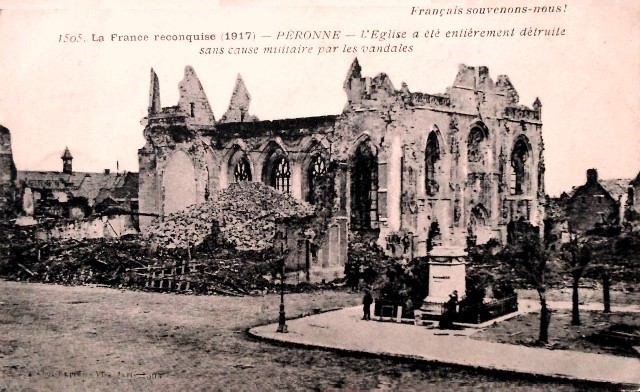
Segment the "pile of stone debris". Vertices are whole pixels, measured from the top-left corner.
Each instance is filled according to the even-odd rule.
[[[232,244],[237,250],[262,250],[271,246],[276,227],[276,219],[296,217],[301,218],[314,215],[314,207],[307,203],[298,201],[291,196],[261,183],[242,182],[232,184],[226,189],[219,193],[216,201],[191,206],[184,210],[168,215],[162,220],[158,219],[153,222],[149,230],[149,238],[156,246],[164,248],[188,248],[202,244],[211,233],[214,225],[218,226],[220,240]]]
[[[263,184],[249,182],[232,185],[217,195],[216,201],[192,206],[182,211],[171,214],[153,223],[148,236],[132,235],[117,238],[81,239],[53,239],[46,241],[37,238],[34,230],[28,231],[9,225],[5,227],[7,235],[0,239],[0,276],[14,280],[75,285],[82,284],[95,284],[113,287],[207,294],[242,295],[270,291],[277,286],[276,277],[280,270],[282,260],[272,249],[277,220],[289,218],[306,218],[314,216],[314,207]]]
[[[131,268],[140,267],[145,267],[149,262],[153,262],[153,257],[149,257],[145,245],[135,235],[127,238],[115,239],[57,240],[45,241],[32,238],[24,242],[13,241],[2,245],[8,249],[7,257],[0,260],[0,275],[8,279],[67,284],[77,284],[92,283],[110,285],[136,286],[135,282],[131,281]]]
[[[146,240],[135,235],[118,238],[105,239],[63,240],[42,241],[32,238],[24,243],[1,241],[4,257],[0,259],[0,277],[11,280],[75,285],[92,284],[120,288],[207,294],[245,295],[275,290],[276,282],[274,278],[278,270],[277,257],[267,251],[238,251],[220,246],[213,254],[197,250],[167,249],[151,251]],[[169,276],[170,271],[183,271],[181,276]],[[180,287],[168,284],[171,280],[183,282]],[[163,285],[157,285],[161,275],[164,279]]]

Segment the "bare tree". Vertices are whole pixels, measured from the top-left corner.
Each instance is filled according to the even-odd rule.
[[[588,243],[581,241],[579,237],[575,234],[570,236],[569,242],[563,244],[560,250],[560,258],[568,264],[569,269],[568,271],[572,277],[572,325],[580,325],[579,304],[579,282],[590,262],[592,258],[592,250]]]
[[[520,222],[518,223],[513,222],[509,226],[509,244],[502,250],[502,259],[506,261],[517,275],[525,279],[534,287],[538,294],[541,307],[541,313],[539,335],[538,340],[543,343],[548,343],[548,330],[550,323],[551,313],[547,306],[546,292],[547,284],[547,278],[550,272],[548,264],[549,257],[543,245],[536,228],[527,223]]]
[[[601,270],[603,293],[604,313],[611,313],[610,296],[610,277],[608,265],[604,265]]]

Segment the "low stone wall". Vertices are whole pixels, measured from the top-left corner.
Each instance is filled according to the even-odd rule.
[[[128,234],[136,234],[137,232],[131,215],[116,215],[112,216],[106,216],[70,221],[61,222],[50,228],[39,228],[37,234],[40,238],[49,239],[74,239],[79,240],[89,238],[113,238]]]

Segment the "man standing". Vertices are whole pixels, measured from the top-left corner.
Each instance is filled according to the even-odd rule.
[[[363,320],[370,320],[370,307],[373,302],[373,298],[369,290],[367,289],[366,288],[365,293],[363,300]]]

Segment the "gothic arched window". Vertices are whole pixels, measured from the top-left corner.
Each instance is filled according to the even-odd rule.
[[[479,126],[474,126],[471,130],[468,137],[467,144],[467,158],[469,163],[483,163],[484,149],[484,143],[486,136],[485,131]]]
[[[425,185],[426,193],[430,196],[434,196],[438,192],[439,186],[436,177],[436,164],[440,158],[440,151],[437,136],[435,132],[431,132],[428,137],[425,153],[425,164],[426,168]]]
[[[326,165],[324,158],[319,155],[317,155],[312,158],[310,165],[308,169],[308,181],[309,191],[308,195],[307,200],[310,204],[316,204],[319,196],[320,187],[326,177],[327,172]]]
[[[367,141],[360,144],[356,150],[352,159],[351,166],[351,224],[354,229],[371,229],[377,227],[378,215],[378,161],[370,142]]]
[[[469,221],[472,228],[483,227],[488,225],[488,213],[482,205],[478,205],[472,208]]]
[[[511,180],[511,194],[518,195],[525,194],[528,188],[527,183],[529,180],[529,174],[527,170],[528,159],[530,154],[527,144],[524,140],[520,139],[515,143],[511,157],[511,163],[513,170],[513,174]]]
[[[251,169],[248,161],[246,157],[242,157],[236,164],[234,170],[234,174],[235,182],[252,181]]]
[[[431,224],[429,228],[427,240],[427,250],[430,251],[437,246],[442,245],[442,239],[440,227],[438,222],[434,220]]]
[[[289,161],[284,156],[280,156],[274,160],[271,172],[270,185],[279,190],[286,193],[290,192],[290,180],[291,174],[289,166]]]

